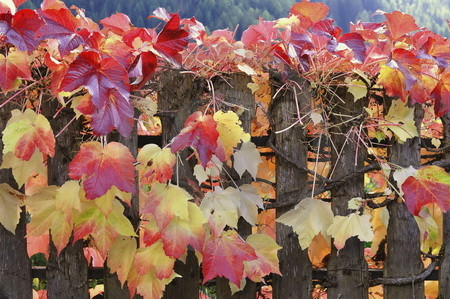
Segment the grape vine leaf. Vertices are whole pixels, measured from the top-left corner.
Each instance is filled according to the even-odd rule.
[[[50,186],[42,188],[39,192],[32,195],[26,200],[27,208],[31,215],[31,220],[27,227],[28,234],[32,236],[39,236],[45,234],[50,230],[53,242],[59,254],[68,243],[71,235],[75,215],[81,208],[79,193],[81,189],[77,181],[67,181],[64,185],[58,188],[57,186]]]
[[[304,250],[309,247],[314,237],[320,233],[325,237],[328,237],[327,230],[333,222],[333,215],[330,204],[313,198],[305,198],[293,209],[280,216],[276,221],[292,227],[295,233],[297,233],[300,246]]]
[[[157,37],[156,43],[153,45],[155,50],[168,61],[175,65],[177,67],[181,65],[182,59],[180,52],[182,50],[188,45],[188,39],[189,33],[184,30],[179,28],[180,26],[180,16],[177,14],[172,14],[170,19],[167,22]]]
[[[244,261],[244,275],[250,279],[255,282],[261,282],[261,278],[272,273],[282,275],[279,269],[279,262],[278,258],[277,253],[281,248],[272,238],[267,235],[263,234],[252,234],[246,238],[246,242],[254,249],[256,254],[258,258],[256,260],[248,261]]]
[[[60,91],[70,92],[84,86],[92,97],[92,101],[95,107],[99,109],[106,105],[110,95],[110,91],[114,89],[122,95],[116,99],[123,100],[129,101],[129,83],[128,74],[126,70],[119,62],[112,58],[108,57],[103,59],[99,53],[92,51],[84,51],[78,55],[76,59],[71,63],[67,72],[60,86]]]
[[[374,236],[370,220],[371,216],[367,214],[360,215],[356,212],[350,214],[346,216],[335,216],[332,223],[327,230],[327,234],[334,238],[334,244],[337,249],[340,250],[345,247],[346,240],[352,237],[357,236],[360,241],[371,242]]]
[[[93,240],[93,243],[102,256],[106,257],[108,251],[116,238],[120,235],[138,237],[135,233],[132,225],[122,212],[124,212],[124,208],[118,200],[113,201],[113,208],[110,214],[106,217],[97,206],[94,201],[84,201],[82,204],[82,211],[75,217],[74,236],[74,241],[78,240],[91,235]]]
[[[348,84],[348,92],[349,92],[353,95],[354,99],[355,102],[360,99],[366,97],[367,93],[367,87],[363,80],[357,79],[353,79],[349,77],[345,79],[345,83]]]
[[[192,197],[187,191],[175,185],[170,184],[168,185],[162,183],[158,183],[151,186],[150,192],[142,197],[143,203],[141,208],[140,206],[140,211],[142,214],[149,213],[153,214],[158,225],[161,230],[165,229],[175,216],[183,220],[189,221],[188,202]]]
[[[46,178],[47,176],[47,168],[43,162],[42,154],[37,148],[34,153],[28,161],[25,161],[17,157],[11,152],[6,153],[3,157],[3,162],[0,169],[12,168],[12,173],[20,189],[24,185],[31,176],[36,175],[41,175]]]
[[[258,212],[258,208],[263,210],[263,202],[261,197],[258,193],[258,190],[253,186],[249,184],[245,184],[236,189],[237,188],[228,187],[224,192],[229,199],[233,202],[238,211],[238,215],[243,217],[247,222],[253,226],[256,224],[257,220]]]
[[[109,29],[113,32],[119,35],[121,35],[124,33],[128,32],[132,27],[130,18],[125,14],[121,13],[116,13],[99,21],[99,23],[103,25],[104,27]]]
[[[253,248],[241,239],[237,232],[232,230],[229,230],[224,232],[218,237],[211,235],[206,239],[203,252],[203,265],[202,269],[203,273],[203,284],[217,276],[226,277],[233,283],[239,287],[244,271],[244,262],[249,261],[256,260],[258,257]]]
[[[436,117],[440,117],[446,113],[450,112],[450,72],[445,72],[447,73],[442,74],[440,79],[434,90],[432,91],[432,95],[435,99],[435,103],[434,108]]]
[[[154,144],[147,144],[141,148],[137,156],[137,160],[140,164],[136,168],[140,173],[141,181],[144,177],[144,183],[151,183],[155,182],[164,183],[171,179],[173,172],[173,168],[176,162],[176,157],[169,148],[161,149],[158,145]]]
[[[406,205],[411,214],[418,216],[423,206],[429,203],[435,203],[445,212],[450,209],[450,176],[443,168],[433,165],[424,167],[416,171],[415,176],[411,176],[406,179],[401,186],[401,188],[404,193],[403,197],[404,197]]]
[[[250,141],[250,135],[244,132],[243,128],[241,126],[242,123],[239,119],[238,115],[232,111],[228,111],[225,113],[221,111],[217,111],[213,117],[217,124],[217,130],[219,133],[219,139],[224,147],[225,153],[228,158],[234,152],[234,148],[242,141]]]
[[[218,157],[220,161],[224,161],[225,159],[223,148],[218,150],[217,142],[220,134],[217,129],[217,124],[211,115],[203,115],[199,110],[190,115],[185,122],[184,127],[181,131],[172,141],[171,151],[174,153],[185,148],[185,147],[190,146],[194,148],[197,152],[204,168],[206,168],[207,164],[211,159],[212,155],[214,154]]]
[[[242,177],[242,176],[246,170],[251,174],[254,179],[256,179],[257,172],[258,166],[262,161],[258,150],[256,146],[253,142],[249,141],[248,142],[244,142],[241,146],[239,150],[234,153],[234,167],[237,173]]]
[[[134,267],[131,267],[130,271],[128,276],[127,285],[130,291],[130,296],[134,296],[136,292],[143,296],[145,298],[161,298],[167,284],[169,284],[174,278],[181,277],[174,272],[173,271],[170,277],[162,279],[158,279],[155,270],[153,269],[149,271],[144,275],[141,275],[137,273]]]
[[[237,228],[237,225],[239,217],[238,211],[236,206],[232,199],[233,196],[236,196],[236,191],[234,188],[230,187],[224,190],[220,187],[216,187],[214,191],[206,193],[201,203],[200,208],[208,222],[212,231],[214,235],[220,235],[226,226],[233,228]]]
[[[295,15],[309,18],[312,22],[316,22],[321,20],[327,16],[329,11],[329,10],[328,6],[322,3],[311,3],[311,2],[307,0],[303,0],[302,2],[298,3],[296,3],[291,7],[290,12]]]
[[[44,154],[53,157],[55,150],[55,139],[49,122],[43,115],[35,113],[32,109],[26,109],[24,113],[23,113],[18,110],[12,110],[12,116],[3,132],[3,144],[4,142],[3,155],[9,152],[13,152],[15,156],[23,160],[28,161],[32,156],[37,148]]]
[[[76,180],[83,179],[83,187],[86,193],[86,199],[95,199],[105,194],[112,186],[116,186],[121,191],[132,193],[136,192],[134,183],[135,172],[133,164],[135,160],[127,147],[120,143],[114,142],[109,143],[104,147],[98,142],[93,141],[82,144],[79,151],[69,165],[69,177]]]
[[[25,199],[25,195],[24,195],[10,187],[7,183],[0,183],[0,223],[9,231],[15,235],[15,230],[20,218],[20,206],[22,205],[22,201]]]
[[[107,264],[110,269],[112,273],[116,272],[118,277],[122,284],[122,287],[127,278],[129,272],[133,264],[137,248],[137,242],[135,238],[128,236],[121,236],[119,235],[114,241],[108,252]]]
[[[131,203],[131,199],[132,195],[129,193],[121,191],[116,187],[112,186],[105,194],[99,197],[94,199],[95,202],[97,206],[100,210],[107,218],[109,214],[110,214],[113,208],[113,205],[115,198],[120,198],[121,201],[127,203],[129,206]]]
[[[383,126],[388,128],[397,136],[400,143],[404,143],[407,139],[417,137],[418,133],[417,129],[415,125],[414,116],[414,112],[415,108],[410,108],[407,103],[399,99],[395,100],[392,100],[392,103],[388,113],[385,117],[385,122],[382,122]]]
[[[390,33],[391,40],[396,40],[400,37],[406,34],[419,29],[415,21],[414,17],[408,14],[403,13],[399,11],[395,11],[391,13],[384,13],[387,21],[387,25]]]
[[[84,43],[84,38],[77,33],[80,20],[73,15],[70,10],[64,7],[65,8],[53,9],[49,9],[41,10],[39,14],[41,18],[45,21],[45,24],[38,29],[36,33],[36,37],[42,39],[54,39],[58,41],[58,50],[63,57]]]
[[[2,54],[0,54],[0,86],[4,93],[5,92],[17,89],[21,79],[32,80],[31,72],[28,64],[29,56],[25,52],[19,51],[11,51],[6,57]]]
[[[166,255],[175,258],[181,257],[185,253],[188,244],[192,246],[195,250],[202,251],[205,236],[205,232],[203,226],[206,220],[198,206],[192,202],[188,202],[189,220],[184,220],[178,217],[173,218],[172,220],[162,232],[162,241],[164,245],[164,250]]]
[[[381,84],[384,88],[386,90],[386,94],[392,97],[397,96],[404,100],[408,99],[407,98],[407,92],[405,86],[405,79],[403,73],[398,69],[391,68],[387,65],[381,65],[380,73],[377,79],[377,84]]]
[[[3,14],[0,15],[0,36],[4,36],[3,39],[8,43],[10,43],[17,47],[21,51],[27,51],[30,53],[36,49],[40,42],[35,36],[36,32],[44,23],[35,11],[28,9],[23,9],[18,11],[14,16],[9,13]]]
[[[158,279],[168,278],[172,275],[175,259],[171,257],[167,256],[164,250],[162,241],[158,239],[158,241],[147,247],[142,247],[137,250],[136,255],[134,261],[134,267],[137,273],[141,275],[145,275],[147,273],[151,270],[154,270]]]

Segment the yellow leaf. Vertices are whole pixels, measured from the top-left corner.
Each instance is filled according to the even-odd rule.
[[[277,252],[282,248],[270,237],[264,234],[253,234],[247,237],[246,241],[249,245],[253,247],[258,258],[257,260],[248,261],[244,261],[244,265],[245,269],[244,271],[245,275],[250,279],[255,282],[260,282],[261,278],[271,273],[275,273],[281,275],[279,268],[279,262]]]
[[[404,143],[408,138],[418,137],[418,132],[414,120],[414,108],[408,107],[407,103],[398,99],[396,100],[392,100],[392,104],[389,110],[389,113],[385,116],[385,120],[379,124],[385,124],[397,137],[400,143]]]
[[[277,221],[286,225],[291,226],[298,235],[300,245],[303,250],[309,247],[314,237],[320,233],[324,236],[328,236],[327,231],[333,220],[333,215],[330,204],[322,201],[311,198],[305,198],[292,210],[287,212],[277,219]]]
[[[367,93],[367,87],[364,81],[359,79],[353,79],[349,77],[348,76],[345,80],[345,84],[346,83],[348,87],[348,91],[354,96],[354,100],[355,102],[360,99],[366,97]]]
[[[159,240],[150,246],[137,249],[133,265],[137,273],[141,275],[144,275],[153,269],[155,272],[158,279],[168,278],[172,275],[175,259],[170,257],[166,255],[164,250],[162,240]]]
[[[0,169],[12,168],[12,173],[19,187],[22,187],[27,181],[30,176],[41,175],[47,178],[47,169],[43,162],[43,156],[37,148],[34,153],[28,161],[25,161],[17,157],[11,152],[6,153],[3,157],[3,162]]]
[[[237,224],[239,216],[238,213],[237,208],[234,203],[230,196],[230,191],[225,192],[222,188],[216,187],[214,191],[206,193],[206,194],[201,203],[200,208],[203,214],[208,221],[210,225],[211,229],[215,235],[220,235],[220,234],[226,226],[237,228]]]
[[[147,144],[138,152],[137,160],[140,164],[136,167],[142,177],[145,177],[149,183],[158,182],[162,183],[166,182],[172,178],[173,168],[176,162],[176,156],[171,152],[170,148],[161,149],[158,145],[154,144]]]
[[[108,252],[108,256],[107,263],[112,272],[116,272],[121,283],[123,287],[123,285],[126,280],[131,267],[133,264],[134,259],[137,248],[137,243],[135,238],[127,236],[118,236],[115,240]]]
[[[387,231],[387,225],[389,220],[389,215],[388,211],[386,207],[382,207],[382,208],[375,209],[373,212],[373,216],[371,221],[374,234],[373,238],[370,252],[370,256],[374,256],[377,252],[380,244],[382,240],[386,237]]]
[[[15,190],[5,183],[1,183],[0,186],[0,223],[9,231],[15,235],[15,230],[20,218],[20,210],[21,202],[26,197],[21,193]]]
[[[258,166],[262,162],[259,151],[257,149],[255,144],[250,141],[242,144],[240,149],[235,152],[234,157],[234,167],[237,173],[242,177],[242,176],[246,170],[251,174],[254,179],[256,179],[257,172]]]
[[[360,215],[357,213],[352,213],[346,216],[335,216],[331,225],[328,229],[327,233],[334,238],[334,244],[338,250],[342,249],[345,245],[346,240],[352,237],[356,236],[362,241],[370,242],[374,237],[370,221],[370,215],[366,214]]]
[[[217,111],[213,117],[217,124],[217,130],[219,133],[219,137],[225,150],[225,153],[229,156],[234,152],[234,148],[243,140],[247,140],[249,138],[248,133],[246,134],[241,126],[241,122],[237,114],[232,111],[228,111],[225,113],[221,111]]]

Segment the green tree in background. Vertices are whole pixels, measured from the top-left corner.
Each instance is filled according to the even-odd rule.
[[[75,5],[86,10],[87,16],[97,21],[116,12],[121,12],[129,15],[134,25],[142,27],[153,26],[155,21],[146,19],[157,7],[163,7],[172,12],[178,12],[185,18],[194,16],[206,26],[209,31],[226,28],[234,30],[238,24],[237,37],[250,25],[256,23],[259,18],[273,20],[287,15],[292,4],[296,2],[295,0],[172,0],[130,0],[126,1],[118,0],[68,0],[64,2],[69,6]],[[331,16],[344,31],[349,31],[349,23],[359,20],[366,21],[380,21],[381,17],[371,15],[378,9],[388,12],[399,10],[414,16],[419,26],[424,26],[435,32],[450,38],[450,30],[445,20],[450,18],[450,0],[326,0],[320,1],[312,0],[312,2],[323,2],[330,6]],[[31,8],[39,7],[42,0],[31,0],[22,7]]]

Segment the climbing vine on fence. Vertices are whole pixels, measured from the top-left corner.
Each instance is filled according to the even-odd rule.
[[[0,223],[13,234],[20,218],[20,210],[24,205],[31,218],[26,228],[30,237],[50,236],[59,254],[68,243],[83,239],[107,260],[107,265],[131,291],[151,298],[160,296],[168,283],[179,275],[173,271],[175,261],[184,257],[188,245],[194,249],[201,263],[204,283],[221,275],[238,288],[243,288],[246,277],[257,283],[270,273],[279,274],[277,252],[280,248],[270,236],[256,232],[244,239],[238,233],[238,221],[240,217],[254,227],[258,222],[258,211],[277,207],[252,184],[238,185],[231,173],[232,169],[240,178],[247,172],[255,181],[261,160],[259,151],[243,128],[239,116],[247,107],[229,103],[215,93],[214,77],[226,78],[231,73],[243,73],[251,78],[248,88],[255,94],[261,117],[269,110],[271,91],[265,92],[275,73],[283,83],[273,94],[289,90],[297,94],[306,93],[291,74],[309,82],[312,96],[306,108],[285,112],[292,115],[292,124],[273,135],[300,125],[315,135],[328,136],[333,105],[329,100],[339,86],[346,88],[355,101],[365,101],[366,113],[348,121],[357,123],[347,134],[348,140],[370,151],[375,140],[395,139],[402,143],[421,134],[415,125],[414,111],[419,105],[427,108],[423,128],[442,126],[438,118],[450,111],[450,41],[417,25],[413,17],[398,11],[384,14],[386,21],[379,23],[354,23],[349,33],[344,33],[327,18],[328,7],[321,3],[312,3],[307,0],[294,4],[285,17],[274,21],[262,20],[246,29],[238,42],[230,30],[218,30],[209,34],[196,18],[181,19],[179,15],[158,8],[151,17],[162,20],[158,28],[135,28],[126,15],[118,13],[95,23],[78,7],[67,8],[60,0],[45,0],[38,10],[18,9],[24,0],[1,0],[0,5],[0,83],[2,94],[1,106],[13,107],[3,133],[3,168],[10,168],[22,193],[6,184],[0,184]],[[328,243],[331,237],[337,250],[343,248],[347,239],[356,236],[362,241],[379,243],[382,238],[376,228],[385,225],[376,209],[392,199],[392,193],[401,193],[409,210],[414,216],[431,217],[425,210],[433,203],[443,211],[450,209],[450,176],[442,167],[435,165],[406,169],[391,164],[372,151],[374,161],[358,170],[362,173],[376,170],[384,188],[375,191],[381,200],[375,202],[370,198],[355,198],[349,201],[350,215],[334,216],[330,205],[319,196],[345,180],[332,172],[326,178],[317,173],[317,167],[308,170],[313,181],[310,198],[289,203],[296,207],[276,220],[292,227],[298,235],[301,248],[307,249],[320,233]],[[163,148],[153,144],[144,145],[135,158],[124,144],[110,141],[109,133],[116,131],[126,139],[131,135],[136,118],[135,109],[146,115],[139,118],[140,125],[148,125],[157,113],[153,86],[160,72],[182,71],[206,82],[210,92],[205,98],[207,103],[186,119],[183,129]],[[46,164],[55,154],[55,140],[70,124],[79,119],[84,120],[84,130],[72,140],[82,144],[69,166],[69,180],[61,186],[46,186]],[[180,152],[187,148],[193,150],[188,159],[197,161],[194,169],[196,193],[188,192],[179,181]],[[62,109],[72,109],[76,115],[59,131],[54,131],[49,121],[58,116]],[[132,194],[139,195],[139,229],[133,226],[127,214]],[[389,109],[383,114],[383,98],[393,98]],[[41,111],[51,103],[56,108],[46,117]],[[40,250],[47,251],[49,237],[40,243]],[[386,183],[392,174],[398,184]],[[433,138],[433,144],[439,149],[439,138]]]

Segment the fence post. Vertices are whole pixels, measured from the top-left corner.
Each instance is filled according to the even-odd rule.
[[[338,87],[333,95],[328,98],[329,102],[327,104],[330,110],[330,122],[333,126],[330,131],[331,145],[331,166],[334,176],[343,177],[353,173],[364,166],[364,162],[367,152],[364,146],[359,142],[358,137],[360,126],[363,120],[365,98],[355,102],[352,94],[348,92],[346,87]],[[333,244],[328,268],[328,275],[331,285],[328,289],[328,298],[368,298],[368,266],[364,256],[364,244],[355,236],[346,241],[344,248],[338,251]],[[351,212],[348,208],[348,201],[353,198],[364,197],[364,174],[360,174],[331,190],[332,202],[332,208],[334,215],[346,216]]]
[[[440,298],[445,298],[445,294],[450,294],[450,212],[443,213],[443,256],[440,264],[439,275],[439,290]],[[445,151],[445,157],[447,162],[450,163],[450,112],[448,112],[440,118],[443,122],[444,132],[444,141],[443,145],[448,147]]]
[[[297,119],[297,99],[300,110],[310,105],[310,88],[307,82],[301,80],[297,82],[302,86],[302,92],[296,88],[281,90],[276,97],[272,99],[269,116],[272,123],[271,141],[275,137],[275,143],[270,145],[275,148],[276,166],[276,197],[278,202],[304,199],[308,193],[307,186],[308,174],[297,167],[307,168],[307,147],[306,132],[302,126],[298,125],[282,133],[275,135],[275,132],[285,129],[294,123]],[[312,268],[307,249],[301,250],[297,236],[290,227],[276,222],[276,236],[277,242],[282,248],[278,253],[281,276],[273,275],[273,295],[274,299],[295,298],[311,298],[312,282]],[[294,207],[290,206],[277,209],[276,214],[277,218]],[[290,162],[282,157],[289,156]],[[290,161],[296,162],[294,166]]]
[[[192,74],[182,74],[177,71],[168,71],[161,74],[159,79],[158,96],[158,109],[162,124],[162,142],[163,146],[169,143],[173,137],[179,134],[184,125],[185,120],[203,104],[203,92],[207,86],[205,80],[196,79]],[[188,249],[187,252],[186,264],[177,260],[175,264],[175,272],[182,276],[182,278],[175,278],[166,288],[164,294],[164,298],[168,299],[193,298],[198,298],[199,294],[200,272],[197,258],[192,249]],[[189,149],[185,149],[179,155],[184,164],[179,166],[178,172],[180,185],[192,194],[188,180],[195,181],[193,175],[194,159],[186,160],[193,152]]]
[[[423,269],[423,263],[421,258],[420,243],[420,232],[414,216],[408,211],[404,203],[397,197],[387,207],[390,215],[387,231],[387,256],[384,265],[384,277],[408,277],[417,275],[421,273]],[[421,164],[420,157],[420,138],[416,137],[401,144],[395,140],[388,149],[389,162],[400,167],[406,167],[413,166],[417,168]],[[384,285],[385,298],[402,299],[416,298],[417,299],[424,298],[424,281],[405,285]],[[420,128],[424,113],[423,109],[418,103],[415,106],[414,118],[416,127],[420,135]],[[390,106],[389,102],[386,106]]]
[[[104,297],[108,299],[127,299],[131,297],[126,283],[122,287],[122,283],[118,279],[117,273],[111,273],[106,261],[104,266],[105,270],[104,285]],[[136,158],[138,153],[138,137],[137,122],[135,119],[132,131],[129,137],[125,138],[116,131],[108,135],[108,142],[119,142],[126,146],[130,151],[133,157]],[[135,182],[137,193],[132,195],[131,204],[130,209],[126,208],[124,212],[125,216],[129,219],[138,235],[139,235],[138,229],[140,221],[139,217],[139,177],[137,171],[135,171]],[[134,113],[134,118],[138,119],[140,114],[136,107]],[[142,298],[140,295],[136,294],[133,298]],[[139,247],[139,240],[138,242],[137,241]]]
[[[48,298],[88,298],[88,267],[83,250],[83,240],[78,240],[72,245],[70,240],[66,248],[58,255],[55,246],[50,241],[50,254],[47,266],[46,276],[47,280],[47,294]],[[55,153],[54,157],[48,159],[48,184],[60,186],[64,184],[69,179],[68,172],[68,167],[79,148],[80,140],[76,140],[80,136],[81,122],[76,120],[64,128],[75,116],[74,110],[67,107],[63,108],[57,116],[53,118],[58,108],[58,101],[53,98],[47,98],[48,102],[43,105],[44,112],[49,120],[55,136],[60,133],[56,138]]]
[[[228,83],[223,80],[222,77],[215,77],[216,79],[213,84],[215,89],[215,95],[228,103],[234,104],[242,107],[246,109],[239,117],[242,123],[242,127],[245,132],[251,132],[251,124],[256,111],[256,106],[254,96],[251,91],[247,86],[247,84],[253,82],[249,76],[242,73],[234,73],[225,79]],[[255,283],[248,279],[246,280],[246,284],[243,290],[231,295],[231,291],[228,279],[217,277],[216,279],[217,293],[218,298],[224,299],[229,298],[246,298],[253,299],[256,297],[257,287]],[[239,218],[238,225],[238,234],[245,240],[252,232],[252,226],[241,217]],[[231,176],[236,177],[236,183],[240,186],[244,184],[249,184],[253,181],[251,175],[246,172],[239,181],[239,175],[232,169],[230,171]],[[229,107],[225,109],[231,109]]]
[[[32,298],[31,269],[30,261],[28,257],[25,237],[26,233],[26,216],[25,209],[23,208],[18,226],[16,228],[15,235],[8,231],[0,223],[0,298]],[[11,111],[16,103],[9,103],[0,109],[0,131],[2,135],[7,122],[11,116]],[[2,169],[0,172],[0,182],[9,184],[13,188],[17,189],[17,185],[13,177],[10,169]],[[3,143],[0,138],[0,166],[3,161]]]

